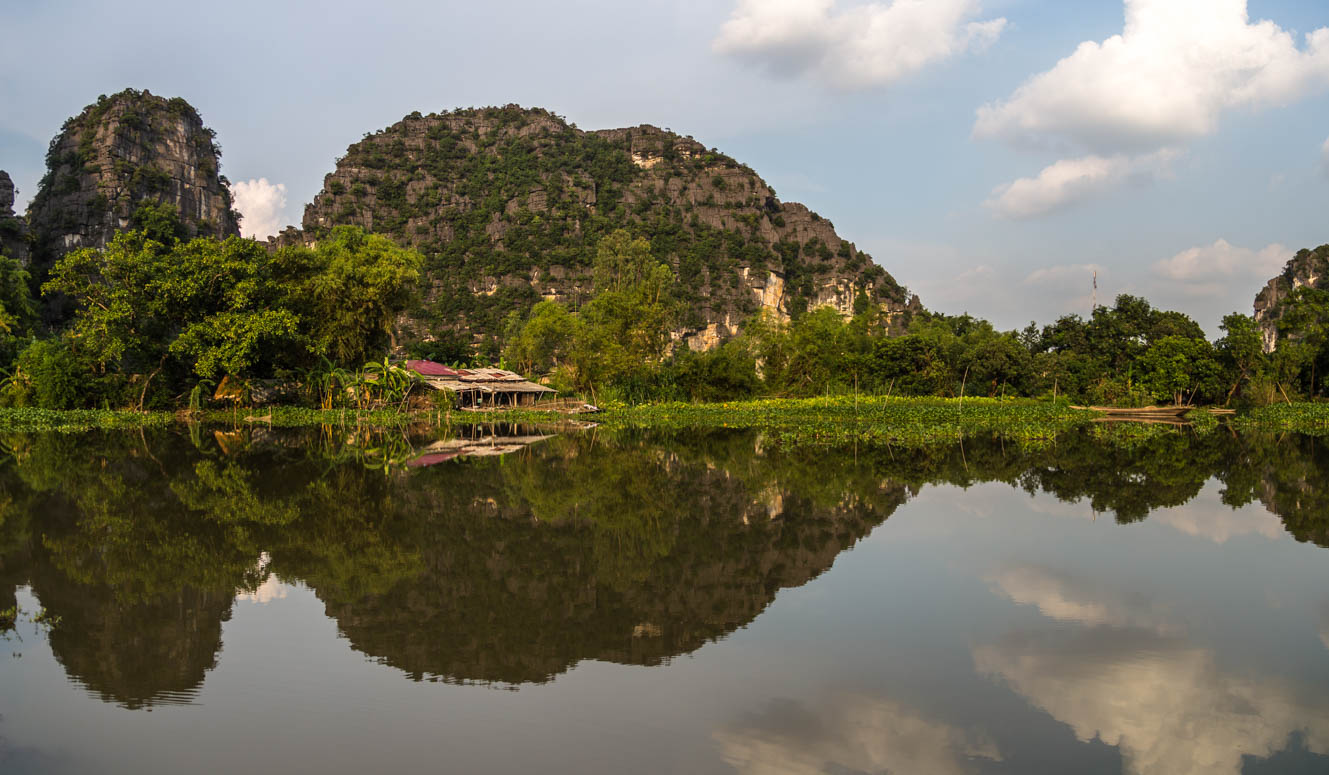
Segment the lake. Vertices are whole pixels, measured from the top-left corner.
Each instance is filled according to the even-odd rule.
[[[449,435],[425,432],[181,429],[0,438],[0,609],[17,608],[0,637],[0,771],[7,773],[441,772],[546,773],[1329,773],[1329,441],[1304,436],[1100,426],[1034,444],[987,437],[931,446],[787,447],[753,432],[658,433],[594,428],[554,434],[534,428],[478,427]]]

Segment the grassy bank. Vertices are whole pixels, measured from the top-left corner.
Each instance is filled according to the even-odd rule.
[[[598,415],[578,417],[616,427],[673,430],[728,428],[764,430],[783,441],[822,444],[862,441],[917,443],[950,440],[973,434],[997,433],[1011,439],[1047,439],[1092,421],[1096,414],[1060,403],[1023,399],[994,399],[896,398],[842,396],[810,399],[768,399],[709,404],[672,403],[614,407]],[[369,426],[384,427],[470,425],[500,422],[558,425],[567,419],[555,414],[525,410],[495,413],[323,410],[295,407],[267,407],[259,409],[217,410],[189,413],[78,410],[0,409],[0,432],[79,432],[97,429],[138,429],[188,423],[225,427],[253,425],[267,427]],[[1329,404],[1287,404],[1256,409],[1231,421],[1239,427],[1300,432],[1321,435],[1329,434]],[[1218,422],[1206,413],[1190,418],[1205,430]]]

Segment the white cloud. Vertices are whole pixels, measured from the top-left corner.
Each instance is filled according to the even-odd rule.
[[[1134,157],[1123,154],[1106,157],[1094,155],[1058,161],[1044,169],[1034,178],[1023,178],[998,187],[984,205],[1006,218],[1023,219],[1045,215],[1071,206],[1100,194],[1130,180],[1142,183],[1169,174],[1169,164],[1178,154],[1174,151],[1165,149],[1155,153]]]
[[[1190,248],[1154,264],[1152,270],[1156,277],[1195,288],[1198,294],[1211,292],[1214,286],[1232,280],[1258,280],[1262,282],[1279,273],[1293,252],[1283,245],[1276,243],[1258,250],[1235,246],[1219,238],[1213,244]]]
[[[1294,36],[1270,21],[1249,22],[1246,0],[1125,0],[1125,31],[1099,43],[1086,40],[1051,69],[1029,79],[1007,99],[978,109],[974,137],[1000,139],[1015,144],[1089,155],[1063,161],[1046,168],[1037,179],[1023,179],[1006,187],[996,199],[996,212],[1011,217],[1028,217],[1052,212],[1064,204],[1094,196],[1127,180],[1132,166],[1147,162],[1149,156],[1216,131],[1223,112],[1241,108],[1252,110],[1286,104],[1329,87],[1329,27],[1309,32],[1300,48]]]
[[[980,11],[980,0],[893,0],[839,9],[835,0],[741,0],[714,42],[714,51],[752,62],[782,76],[814,75],[837,87],[849,89],[888,85],[927,66],[967,51],[982,51],[999,37],[1007,22],[1004,18],[973,22]]]
[[[1061,138],[1097,152],[1155,148],[1213,132],[1223,111],[1239,107],[1262,107],[1285,104],[1329,86],[1329,27],[1307,34],[1304,48],[1299,49],[1293,36],[1270,21],[1249,22],[1246,0],[1125,0],[1125,31],[1100,43],[1086,41],[1049,71],[1031,78],[1006,101],[979,108],[975,134],[1015,140]]]
[[[1321,172],[1327,177],[1329,177],[1329,139],[1326,140],[1321,150]]]
[[[713,735],[719,744],[724,761],[742,775],[820,775],[829,771],[927,773],[931,775],[963,775],[974,770],[970,763],[975,758],[1001,761],[997,747],[985,734],[970,732],[927,718],[893,701],[856,695],[833,696],[815,710],[790,701],[777,702],[745,724],[718,731]]]
[[[243,236],[259,239],[264,239],[277,233],[285,225],[286,187],[282,183],[272,184],[265,177],[254,180],[237,182],[231,185],[235,210],[242,214],[241,231]]]

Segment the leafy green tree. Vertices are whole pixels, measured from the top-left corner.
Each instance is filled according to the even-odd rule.
[[[153,379],[160,373],[171,383],[192,376],[211,378],[225,373],[246,376],[272,371],[280,362],[279,354],[299,353],[297,317],[283,307],[268,274],[268,252],[252,240],[199,238],[167,245],[149,238],[145,232],[133,231],[119,234],[104,251],[85,249],[66,254],[55,266],[45,290],[66,295],[76,306],[75,315],[64,335],[73,355],[89,363],[96,378],[111,374],[144,375],[138,400],[141,404]]]
[[[621,380],[639,381],[645,371],[657,370],[668,346],[678,311],[672,271],[651,256],[649,242],[619,230],[604,238],[597,249],[594,272],[598,294],[574,315],[552,300],[537,304],[526,318],[508,317],[506,358],[522,368],[539,371],[560,368],[567,372],[572,387],[592,393]]]
[[[341,364],[356,364],[369,359],[396,343],[394,332],[397,316],[413,301],[423,259],[417,251],[399,247],[386,237],[367,233],[358,227],[338,226],[312,248],[293,246],[280,249],[273,260],[275,280],[282,286],[282,302],[299,316],[315,352]]]
[[[1212,390],[1219,384],[1220,368],[1211,345],[1203,339],[1167,335],[1151,346],[1140,359],[1140,365],[1143,371],[1142,383],[1160,400],[1170,400],[1178,406],[1188,403],[1199,393]]]
[[[12,377],[6,383],[3,396],[4,403],[11,406],[30,406],[47,409],[71,409],[86,404],[95,404],[96,398],[106,391],[106,381],[94,384],[89,378],[89,364],[75,355],[66,342],[60,339],[35,339],[17,356]]]
[[[580,333],[578,319],[557,302],[543,301],[534,306],[525,320],[515,315],[509,319],[505,358],[523,373],[549,373],[559,364],[568,362],[571,351]]]
[[[30,294],[28,273],[10,256],[0,256],[0,368],[7,368],[17,354],[24,339],[30,335],[37,320],[36,306]]]
[[[1243,386],[1260,377],[1267,368],[1268,359],[1264,352],[1261,332],[1253,317],[1244,314],[1232,313],[1224,317],[1220,326],[1225,335],[1215,342],[1215,353],[1222,368],[1224,384],[1229,385],[1224,401],[1224,405],[1230,404],[1233,398],[1238,395]]]

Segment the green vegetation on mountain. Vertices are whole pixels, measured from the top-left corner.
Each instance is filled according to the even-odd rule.
[[[337,224],[353,224],[386,235],[425,254],[426,291],[406,326],[408,340],[419,341],[420,351],[477,342],[493,356],[509,314],[525,315],[540,299],[556,299],[575,309],[589,300],[597,244],[617,229],[647,240],[655,260],[673,269],[678,279],[679,331],[693,336],[713,324],[725,339],[764,304],[792,316],[824,303],[849,311],[855,306],[881,306],[899,316],[907,304],[906,292],[871,258],[837,236],[829,222],[799,205],[782,203],[759,176],[733,159],[692,140],[650,126],[585,133],[550,112],[507,106],[424,116],[416,114],[351,146],[304,215],[305,237],[315,239]]]

